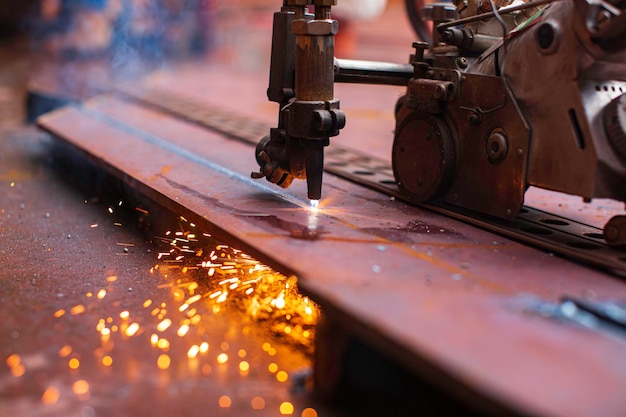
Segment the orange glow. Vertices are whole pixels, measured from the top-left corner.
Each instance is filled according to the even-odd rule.
[[[117,277],[115,276],[110,276],[108,277],[107,278],[107,282],[111,283],[117,281]]]
[[[76,358],[72,358],[68,361],[68,365],[70,369],[78,369],[80,365],[80,361]]]
[[[125,334],[129,337],[131,337],[136,334],[139,329],[140,328],[138,323],[131,323],[133,324],[129,325],[125,332]]]
[[[208,352],[209,348],[209,344],[206,342],[202,342],[200,346],[200,351],[201,353],[205,353]]]
[[[318,414],[316,410],[312,408],[307,408],[302,411],[301,417],[318,417]]]
[[[161,332],[165,331],[165,330],[171,326],[172,322],[170,319],[166,318],[167,319],[163,319],[157,326],[157,330]]]
[[[228,355],[225,353],[220,353],[217,358],[217,362],[220,364],[225,364],[228,360]]]
[[[187,357],[191,359],[197,357],[197,356],[199,352],[199,347],[198,345],[194,345],[188,350],[187,355]]]
[[[83,395],[87,394],[89,391],[89,385],[87,381],[83,380],[78,380],[73,384],[72,389],[74,393],[75,394],[80,396]]]
[[[189,325],[185,324],[182,324],[177,331],[177,335],[180,337],[182,337],[186,335],[189,330]]]
[[[259,396],[255,397],[251,400],[251,405],[252,409],[257,410],[263,410],[265,407],[265,400],[261,397],[257,397]]]
[[[65,314],[65,310],[64,309],[60,309],[58,310],[54,313],[54,317],[56,318],[60,318],[61,317]]]
[[[160,338],[157,343],[157,347],[163,350],[165,350],[169,348],[170,344],[168,340],[164,338]]]
[[[287,372],[283,371],[279,371],[276,375],[276,379],[280,382],[285,382],[288,380],[288,376]]]
[[[15,377],[21,377],[25,372],[25,368],[23,364],[20,363],[11,368],[11,374]]]
[[[146,299],[148,300],[144,301],[143,306],[145,308],[149,307],[152,303],[152,300],[150,299]]]
[[[162,370],[164,370],[168,369],[171,363],[171,361],[170,357],[166,354],[160,354],[157,360],[157,367]]]
[[[120,318],[126,320],[124,319],[128,319],[130,314],[128,311],[122,311],[119,315]]]
[[[70,309],[70,313],[73,315],[77,315],[81,314],[85,312],[85,307],[81,304],[75,306]]]
[[[245,358],[247,353],[246,352],[244,349],[240,349],[238,352],[238,356],[241,358]]]
[[[269,372],[272,373],[276,373],[278,369],[278,365],[275,363],[270,363],[268,367]]]
[[[6,359],[6,363],[9,368],[12,368],[19,364],[21,361],[21,360],[20,356],[16,354],[12,354]]]
[[[292,415],[294,411],[294,405],[289,402],[282,402],[280,406],[280,413],[283,415]]]
[[[250,367],[249,363],[246,361],[242,361],[241,363],[240,361],[239,367],[240,371],[244,373],[248,372]]]
[[[107,355],[102,358],[102,364],[106,367],[108,367],[112,365],[113,361],[112,357]]]
[[[107,292],[105,289],[102,289],[98,291],[97,296],[98,299],[102,299],[106,296]]]
[[[60,392],[59,391],[56,387],[52,386],[46,389],[42,395],[42,396],[41,400],[44,405],[52,405],[56,404],[60,396]]]
[[[220,407],[223,408],[227,408],[231,407],[232,403],[232,401],[230,397],[226,396],[221,396],[218,401]]]
[[[69,345],[64,345],[59,351],[58,353],[60,357],[64,358],[68,356],[72,351],[72,347]]]

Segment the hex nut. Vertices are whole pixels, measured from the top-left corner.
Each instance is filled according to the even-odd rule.
[[[291,27],[292,32],[296,35],[307,35],[318,36],[333,35],[338,32],[338,22],[334,20],[314,20],[310,21],[304,20],[294,20]]]

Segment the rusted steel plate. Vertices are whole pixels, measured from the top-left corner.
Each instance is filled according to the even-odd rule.
[[[77,148],[135,188],[164,205],[189,216],[205,220],[206,227],[282,271],[298,275],[301,288],[313,296],[328,311],[340,316],[363,336],[415,371],[465,398],[488,398],[494,408],[532,415],[571,416],[625,416],[626,361],[622,360],[626,342],[622,335],[593,330],[528,313],[540,302],[554,302],[565,295],[605,300],[626,299],[626,284],[618,279],[507,240],[447,218],[405,204],[333,176],[325,175],[323,210],[316,215],[307,210],[304,184],[284,190],[249,179],[249,171],[255,167],[252,148],[151,110],[113,98],[101,97],[82,106],[63,109],[41,119],[39,125]]]

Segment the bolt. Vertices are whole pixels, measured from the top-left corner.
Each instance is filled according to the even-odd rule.
[[[441,85],[437,85],[435,89],[434,96],[436,98],[440,99],[444,97],[446,92],[444,86]]]
[[[458,68],[463,69],[467,68],[469,63],[467,59],[464,57],[459,57],[461,58],[457,58],[456,63],[458,67]]]
[[[479,125],[482,121],[482,117],[479,112],[473,111],[468,116],[468,120],[471,125]]]
[[[504,132],[498,129],[491,133],[487,141],[486,150],[489,162],[493,164],[498,164],[502,162],[506,157],[508,152],[508,141],[506,136]]]

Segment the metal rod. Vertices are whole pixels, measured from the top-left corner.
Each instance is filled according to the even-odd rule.
[[[486,19],[495,16],[494,11],[485,13],[472,16],[465,18],[452,21],[444,23],[437,25],[436,29],[439,31],[451,27],[465,24]],[[535,0],[518,6],[508,7],[498,11],[499,15],[507,14],[513,12],[547,4],[555,2],[560,0]]]
[[[383,62],[341,59],[335,59],[334,64],[335,82],[388,85],[393,85],[406,86],[409,80],[413,77],[414,69],[411,64],[400,64]]]

